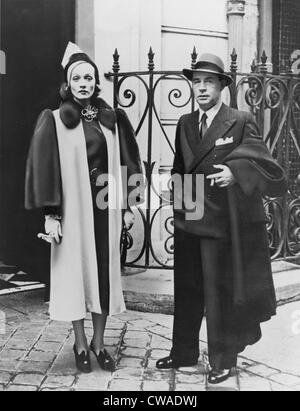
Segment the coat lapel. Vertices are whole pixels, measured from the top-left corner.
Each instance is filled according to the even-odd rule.
[[[191,118],[185,123],[187,139],[191,148],[192,152],[195,152],[200,142],[199,120],[199,110],[198,110],[190,114]]]
[[[231,117],[230,118],[229,107],[223,104],[220,110],[214,119],[206,134],[204,138],[198,145],[196,153],[194,158],[192,162],[187,171],[187,173],[191,173],[199,164],[209,153],[215,146],[216,141],[224,136],[229,130],[236,122],[237,120]]]

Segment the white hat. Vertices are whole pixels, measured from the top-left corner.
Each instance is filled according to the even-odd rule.
[[[66,69],[65,68],[69,62],[70,58],[73,54],[82,53],[84,53],[77,45],[71,42],[69,42],[66,48],[61,64],[64,69]]]

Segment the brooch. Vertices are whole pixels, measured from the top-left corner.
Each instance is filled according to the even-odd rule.
[[[91,122],[92,121],[96,118],[98,113],[98,109],[89,105],[81,111],[82,116],[84,117],[87,122]]]

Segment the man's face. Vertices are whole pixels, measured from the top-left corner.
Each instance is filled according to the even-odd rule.
[[[192,85],[195,98],[197,102],[202,110],[206,111],[216,105],[221,98],[221,93],[224,88],[222,82],[216,74],[211,73],[207,73],[194,73],[193,78]]]
[[[91,98],[94,93],[96,83],[95,76],[95,71],[94,67],[87,63],[83,63],[76,67],[73,71],[70,80],[70,85],[73,96],[79,100],[87,100]]]

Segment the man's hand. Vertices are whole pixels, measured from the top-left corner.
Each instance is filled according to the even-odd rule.
[[[236,183],[236,179],[228,166],[222,165],[214,165],[214,168],[223,170],[221,172],[207,176],[208,177],[206,178],[211,180],[211,185],[217,184],[219,188],[220,187],[223,188],[232,186]]]

